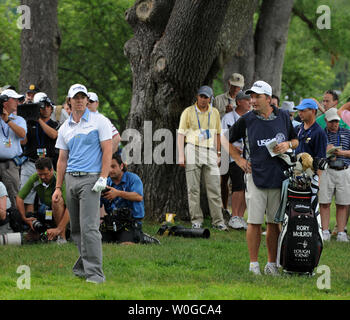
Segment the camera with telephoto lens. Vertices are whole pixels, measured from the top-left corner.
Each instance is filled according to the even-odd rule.
[[[47,230],[47,226],[40,221],[38,220],[34,220],[32,224],[33,228],[36,232],[40,234],[39,238],[42,242],[46,242],[48,240],[46,232]]]
[[[131,210],[128,208],[117,208],[119,209],[114,209],[112,213],[111,214],[107,214],[103,219],[103,223],[101,225],[101,230],[106,232],[107,231],[117,232],[118,231],[124,228],[132,227],[135,220],[134,218],[133,218]]]
[[[8,101],[9,97],[6,95],[0,95],[0,114],[3,114],[3,106],[4,108],[3,103],[7,101]]]

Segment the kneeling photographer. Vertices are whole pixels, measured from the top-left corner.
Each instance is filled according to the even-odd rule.
[[[143,187],[141,179],[135,174],[127,171],[126,165],[122,161],[121,156],[114,152],[112,158],[111,167],[107,181],[107,188],[101,194],[101,208],[104,207],[106,215],[102,217],[102,221],[100,229],[102,234],[102,241],[107,242],[115,242],[119,243],[123,242],[144,243],[158,243],[158,240],[152,238],[142,232],[142,220],[144,216]]]
[[[57,239],[57,243],[60,244],[66,243],[66,227],[69,221],[69,214],[65,202],[65,184],[62,185],[62,196],[57,202],[52,202],[52,195],[55,190],[56,180],[56,176],[51,159],[47,157],[45,158],[39,158],[35,163],[36,170],[37,172],[32,175],[18,193],[16,200],[17,208],[23,220],[30,228],[30,235],[33,240],[51,240]],[[37,212],[25,214],[24,198],[32,191],[36,192],[39,199],[38,209]]]

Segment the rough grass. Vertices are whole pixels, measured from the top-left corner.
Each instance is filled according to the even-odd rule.
[[[74,276],[71,269],[77,257],[77,248],[71,243],[59,247],[56,243],[18,246],[0,246],[0,262],[2,274],[0,280],[0,299],[77,300],[213,300],[295,300],[349,299],[350,278],[348,265],[349,243],[338,243],[334,240],[325,244],[320,265],[327,265],[331,272],[331,290],[318,290],[317,281],[321,274],[317,274],[313,277],[283,275],[279,278],[266,276],[258,277],[248,273],[249,260],[244,231],[236,231],[224,232],[211,230],[210,239],[198,239],[168,236],[160,237],[161,245],[125,245],[103,244],[104,271],[107,279],[106,283],[96,286]],[[21,275],[15,271],[21,265],[26,265],[30,267],[31,278],[30,289],[19,289],[16,282]],[[145,222],[144,230],[150,234],[155,235],[160,225]],[[263,236],[259,258],[262,268],[266,262],[266,248]]]

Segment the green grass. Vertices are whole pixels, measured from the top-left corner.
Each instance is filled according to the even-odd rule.
[[[289,276],[273,277],[265,276],[257,277],[247,272],[249,261],[244,231],[219,232],[211,230],[210,239],[197,239],[168,236],[160,237],[161,245],[125,245],[103,244],[103,267],[107,281],[100,285],[90,284],[72,274],[71,269],[78,256],[77,248],[71,243],[61,246],[54,244],[42,244],[18,246],[0,246],[0,263],[1,267],[0,288],[0,299],[64,299],[101,300],[106,299],[133,300],[258,300],[281,299],[285,300],[334,299],[350,299],[350,280],[348,262],[350,245],[346,243],[338,243],[334,240],[325,244],[320,265],[327,265],[331,271],[331,290],[321,290],[317,288],[318,273],[313,277]],[[17,289],[17,279],[22,275],[15,272],[20,265],[30,266],[31,278],[31,289]],[[266,262],[266,247],[263,236],[259,257],[262,268]],[[146,222],[144,227],[145,231],[154,235],[160,226]]]

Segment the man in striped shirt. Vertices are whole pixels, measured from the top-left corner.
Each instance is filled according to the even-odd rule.
[[[328,145],[327,147],[329,160],[329,166],[323,173],[320,179],[319,200],[320,206],[320,210],[324,240],[329,241],[331,236],[329,230],[330,210],[333,194],[335,194],[336,212],[336,219],[338,230],[337,241],[345,242],[349,241],[345,232],[344,231],[348,219],[347,210],[347,206],[350,205],[350,198],[349,194],[350,186],[350,130],[339,127],[340,117],[339,117],[335,108],[330,108],[325,114],[327,126],[325,130],[328,138]]]

